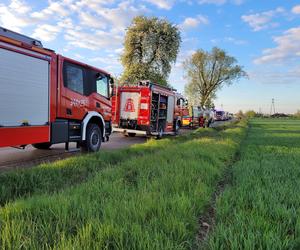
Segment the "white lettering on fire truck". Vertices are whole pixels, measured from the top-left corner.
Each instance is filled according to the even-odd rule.
[[[71,106],[74,107],[82,107],[87,105],[87,100],[82,99],[82,100],[77,99],[73,98],[71,100]]]

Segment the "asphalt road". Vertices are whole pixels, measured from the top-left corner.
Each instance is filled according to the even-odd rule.
[[[52,146],[50,150],[40,150],[36,149],[29,145],[24,149],[18,149],[9,147],[5,148],[0,148],[0,171],[11,170],[20,168],[31,167],[42,163],[49,162],[69,157],[80,154],[80,151],[66,152],[65,149],[65,144],[58,144]],[[144,143],[148,139],[143,136],[129,137],[125,137],[124,135],[117,133],[113,133],[110,138],[110,141],[102,144],[101,150],[114,150],[127,147],[134,144]],[[222,125],[226,122],[214,122],[213,127]],[[193,130],[187,129],[181,129],[181,133],[187,133]],[[70,149],[76,149],[76,143],[70,143]]]
[[[28,167],[30,167],[41,163],[54,161],[55,160],[61,159],[80,154],[79,150],[75,151],[71,151],[76,149],[76,143],[70,143],[71,152],[65,152],[65,144],[61,144],[57,144],[52,146],[50,150],[42,150],[36,149],[29,145],[24,149],[19,149],[8,147],[4,148],[0,148],[0,171]],[[115,133],[111,135],[109,142],[102,143],[101,150],[114,150],[127,147],[134,144],[143,143],[148,139],[142,136],[130,137],[126,137],[118,133]]]

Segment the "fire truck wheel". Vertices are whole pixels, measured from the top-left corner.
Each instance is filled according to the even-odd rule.
[[[177,120],[175,122],[175,131],[174,131],[176,135],[178,134],[181,126],[180,127],[180,122],[181,121]]]
[[[45,143],[42,143],[32,144],[33,147],[37,149],[39,149],[46,150],[50,148],[52,144],[49,142]]]
[[[163,137],[163,133],[164,131],[162,126],[159,127],[157,138],[156,136],[157,139],[161,139]]]
[[[100,150],[102,139],[102,134],[100,129],[98,125],[91,123],[87,125],[87,129],[86,140],[83,144],[82,147],[84,151],[91,152],[96,152]]]

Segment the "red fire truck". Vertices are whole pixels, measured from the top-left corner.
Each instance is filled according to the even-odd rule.
[[[92,152],[99,150],[102,142],[108,140],[111,130],[111,110],[110,91],[113,81],[109,73],[57,54],[53,51],[43,47],[40,41],[25,36],[0,27],[0,147],[15,146],[24,146],[30,144],[39,149],[48,149],[52,144],[61,143],[66,143],[66,150],[69,142],[77,142],[77,146]]]
[[[182,95],[178,94],[173,89],[160,86],[149,81],[141,81],[135,86],[122,86],[115,89],[115,93],[112,99],[113,119],[113,131],[121,132],[129,136],[134,136],[137,134],[158,136],[156,138],[160,138],[165,134],[176,134],[181,126],[182,110],[184,110],[185,101]]]

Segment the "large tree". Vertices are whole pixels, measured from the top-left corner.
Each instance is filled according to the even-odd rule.
[[[180,33],[177,27],[166,20],[154,17],[150,18],[143,16],[139,16],[134,18],[126,33],[124,45],[124,52],[121,57],[121,61],[124,67],[124,71],[121,80],[130,83],[134,83],[140,80],[150,80],[162,85],[167,85],[167,80],[171,70],[171,64],[175,63],[179,49],[180,43],[181,42]]]
[[[213,100],[216,96],[216,92],[220,89],[226,84],[229,85],[240,78],[247,76],[246,72],[242,68],[241,66],[237,64],[237,60],[233,57],[229,55],[223,50],[215,47],[209,52],[202,50],[198,50],[189,58],[185,61],[184,65],[188,79],[188,83],[185,87],[185,91],[187,95],[192,102],[203,107],[210,106]]]

